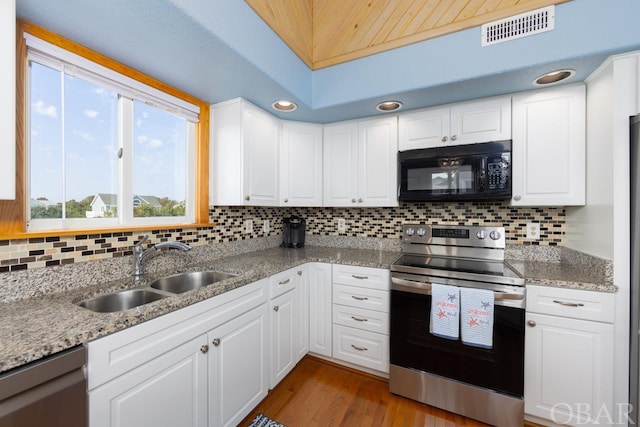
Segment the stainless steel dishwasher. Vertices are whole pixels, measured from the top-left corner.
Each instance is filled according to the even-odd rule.
[[[83,427],[88,425],[87,406],[87,385],[84,367],[86,363],[86,347],[80,346],[56,354],[0,375],[0,427]]]

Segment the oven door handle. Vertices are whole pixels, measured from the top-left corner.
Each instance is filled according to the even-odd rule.
[[[414,281],[392,277],[391,280],[392,282],[391,289],[395,290],[427,295],[431,295],[431,290],[432,288],[431,283]],[[525,298],[524,294],[512,294],[498,291],[494,291],[494,300],[521,300]]]

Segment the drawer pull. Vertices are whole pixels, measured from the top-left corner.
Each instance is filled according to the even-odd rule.
[[[360,318],[352,316],[351,317],[352,319],[359,322],[365,322],[369,320],[365,318]]]
[[[288,279],[278,282],[278,285],[284,285],[289,283],[290,281],[290,279]]]
[[[363,301],[368,300],[368,297],[364,297],[354,296],[352,294],[352,298],[356,300]]]
[[[352,275],[352,278],[361,280],[365,280],[369,279],[368,276]]]
[[[358,347],[352,344],[351,343],[351,347],[358,351],[368,351],[368,349],[363,347]]]
[[[585,305],[581,303],[575,303],[553,300],[553,303],[559,304],[564,306],[573,307],[582,307]]]

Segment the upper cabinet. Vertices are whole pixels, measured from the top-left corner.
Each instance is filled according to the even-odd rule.
[[[586,150],[585,127],[585,85],[577,84],[522,93],[513,97],[512,192],[512,205],[546,206],[585,205],[585,154]]]
[[[280,205],[279,194],[279,167],[280,121],[247,101],[237,97],[237,99],[213,105],[211,109],[212,113],[210,163],[210,205],[237,205],[276,206]]]
[[[324,162],[323,166],[324,192],[324,205],[338,207],[373,207],[398,206],[397,195],[397,116],[378,119],[344,122],[326,125],[324,129]]]
[[[323,130],[322,125],[290,121],[282,121],[282,139],[280,149],[280,206],[322,206],[322,164]]]
[[[15,90],[16,86],[16,27],[15,0],[0,1],[0,55],[2,67],[0,74],[0,91],[3,95],[0,100],[0,150],[3,154],[0,158],[0,199],[15,199],[15,193],[16,183],[15,179],[16,169],[16,160],[15,156],[16,136],[15,132],[16,126],[15,102],[16,96]]]
[[[511,139],[511,98],[507,96],[458,103],[450,105],[431,108],[409,113],[400,114],[398,127],[399,135],[399,151],[464,144],[468,144]]]

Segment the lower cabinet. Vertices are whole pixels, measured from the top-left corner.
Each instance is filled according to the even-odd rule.
[[[534,421],[550,421],[559,425],[607,425],[617,412],[613,402],[613,360],[614,330],[613,322],[614,306],[614,294],[536,286],[527,286],[527,303],[525,347],[525,414]]]
[[[88,355],[89,421],[91,427],[118,427],[235,426],[266,396],[268,389],[268,333],[267,300],[268,280],[262,280],[127,329],[89,343]]]
[[[327,357],[332,357],[332,301],[331,264],[321,263],[307,263],[307,276],[309,283],[309,351],[314,354]]]

